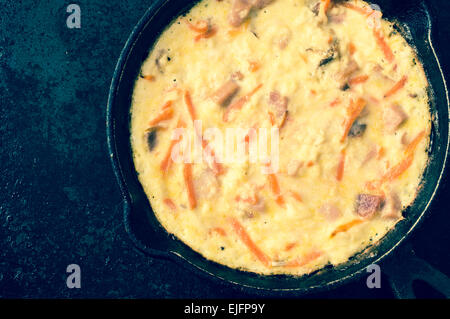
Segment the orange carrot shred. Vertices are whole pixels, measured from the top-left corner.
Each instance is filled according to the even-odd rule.
[[[193,122],[194,121],[196,120],[196,114],[194,106],[192,102],[191,96],[188,90],[186,90],[184,94],[184,100],[187,107],[189,113]]]
[[[278,180],[275,174],[269,174],[268,177],[270,186],[272,191],[276,197],[276,201],[280,206],[284,206],[285,202],[284,201],[283,195],[282,197],[279,185]]]
[[[405,154],[409,154],[414,153],[418,145],[425,136],[426,132],[425,131],[421,131],[408,145],[405,151]]]
[[[363,221],[359,219],[355,219],[355,220],[339,226],[334,230],[330,237],[334,237],[335,236],[339,233],[348,231],[348,230],[357,225],[362,223]]]
[[[380,147],[378,151],[377,158],[380,159],[385,155],[386,151],[384,147]]]
[[[214,232],[224,237],[228,236],[227,235],[226,231],[223,228],[219,227],[215,227],[211,229],[210,228],[210,233]]]
[[[390,168],[387,173],[386,173],[378,180],[370,181],[366,183],[366,187],[370,190],[379,190],[383,183],[397,179],[399,177],[411,166],[414,159],[414,153],[417,147],[421,141],[425,136],[426,132],[422,130],[407,147],[405,151],[405,158],[401,160],[398,164]]]
[[[164,174],[167,173],[171,165],[172,161],[172,151],[174,147],[177,143],[181,141],[181,136],[179,140],[172,140],[171,143],[163,160],[161,163],[160,168],[163,172]],[[178,121],[177,128],[185,127],[185,124],[181,119]]]
[[[202,33],[198,35],[194,38],[195,42],[197,42],[201,39],[203,38],[206,39],[213,37],[217,32],[217,28],[216,27],[212,27],[206,32]]]
[[[393,95],[403,88],[405,85],[408,79],[408,78],[406,75],[402,77],[402,79],[397,82],[389,91],[384,94],[384,98],[387,98]]]
[[[190,163],[185,163],[184,166],[183,173],[186,186],[189,204],[189,209],[194,209],[197,205],[195,193],[193,182],[192,171],[192,164]]]
[[[223,166],[220,162],[218,162],[213,149],[209,146],[208,141],[204,140],[202,140],[202,146],[205,152],[207,152],[206,155],[212,158],[212,164],[211,162],[212,169],[215,175],[217,176],[222,175],[225,171],[224,167]]]
[[[167,198],[163,200],[164,204],[166,204],[170,209],[175,210],[177,209],[177,207],[175,203],[169,198]]]
[[[338,181],[342,181],[344,173],[345,163],[346,153],[346,149],[344,149],[341,151],[340,158],[337,170],[337,175],[336,177]]]
[[[270,120],[272,126],[275,125],[275,118],[273,112],[269,111],[269,113],[268,111]]]
[[[388,44],[387,44],[381,31],[382,30],[376,29],[373,30],[373,31],[376,41],[378,45],[382,50],[386,58],[390,63],[394,61],[395,57],[391,49]]]
[[[168,101],[163,105],[162,109],[158,115],[148,123],[150,124],[148,125],[153,126],[161,122],[172,118],[173,116],[173,109],[171,108],[172,102],[173,101]]]
[[[286,245],[284,250],[286,251],[290,251],[291,250],[299,244],[296,242],[291,242],[293,243],[289,243]]]
[[[300,259],[296,259],[285,264],[284,267],[288,268],[301,267],[306,265],[323,255],[323,252],[313,251],[304,256]]]
[[[255,87],[252,91],[245,95],[240,98],[227,107],[227,108],[223,115],[223,121],[227,122],[229,119],[229,113],[233,110],[240,110],[250,99],[263,85],[264,84],[259,84],[259,85]]]
[[[193,24],[188,21],[186,21],[187,24],[190,29],[194,31],[199,33],[203,33],[207,32],[210,26],[209,25],[208,21],[204,20],[200,20]]]
[[[156,77],[155,79],[155,76],[151,75],[145,75],[147,76],[142,76],[143,79],[150,81],[153,81],[151,82],[155,81]]]
[[[341,103],[341,100],[338,98],[337,98],[329,104],[331,105],[329,106],[333,107]]]
[[[357,76],[348,80],[348,84],[350,85],[354,85],[359,84],[366,82],[369,78],[369,76],[365,75],[360,75],[362,76]]]
[[[303,202],[303,199],[301,195],[297,192],[291,190],[290,193],[294,199],[295,199],[299,202]]]
[[[349,45],[349,53],[350,55],[354,55],[356,52],[356,47],[353,42],[350,42]]]
[[[360,115],[366,104],[365,100],[361,98],[360,98],[355,102],[352,100],[349,107],[347,111],[348,115],[348,117],[345,122],[344,134],[341,139],[341,142],[344,142],[348,135],[353,124],[358,117]]]
[[[255,244],[245,229],[241,224],[236,218],[230,218],[230,222],[233,229],[240,239],[249,249],[255,256],[258,260],[260,260],[263,264],[264,265],[269,268],[271,265],[271,261],[269,257]]]
[[[325,15],[327,13],[329,8],[330,8],[331,0],[322,0],[324,11]]]
[[[255,61],[250,61],[249,64],[249,71],[251,72],[255,72],[259,70],[261,66],[260,63],[259,63]]]

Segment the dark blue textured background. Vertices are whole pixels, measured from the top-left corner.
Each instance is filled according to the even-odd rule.
[[[73,2],[57,0],[35,1],[4,1],[0,3],[0,273],[0,297],[57,298],[77,297],[100,298],[132,297],[139,298],[198,298],[253,297],[242,292],[198,277],[173,262],[146,257],[134,249],[125,232],[122,220],[122,203],[107,154],[105,130],[105,113],[108,90],[116,61],[129,34],[152,0],[74,1],[82,7],[82,29],[70,29],[66,28],[66,7]],[[446,203],[449,187],[445,186],[440,192],[439,201],[435,202],[432,213],[410,240],[418,254],[450,277],[448,210]],[[430,0],[440,26],[433,35],[447,74],[449,74],[449,36],[450,1]],[[382,289],[368,290],[364,280],[312,297],[386,298],[393,297],[387,281],[383,278]],[[80,264],[82,273],[82,288],[70,290],[66,286],[66,266],[72,263]]]

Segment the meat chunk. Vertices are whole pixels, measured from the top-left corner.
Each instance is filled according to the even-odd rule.
[[[284,50],[288,45],[292,37],[292,33],[290,29],[286,28],[282,28],[278,33],[276,37],[276,41],[275,41],[278,47],[282,50]]]
[[[383,208],[381,215],[383,218],[390,219],[394,219],[396,220],[402,218],[401,209],[402,211],[402,204],[400,199],[397,193],[393,192],[391,192],[388,196],[386,202],[386,203]]]
[[[274,1],[272,0],[253,0],[253,1],[255,8],[260,9],[264,8],[265,7],[270,4],[270,3]]]
[[[195,193],[198,199],[211,199],[217,195],[220,185],[218,179],[212,170],[208,168],[206,168],[200,172],[195,172],[195,177],[193,182],[194,186]]]
[[[244,75],[239,71],[237,71],[233,73],[231,77],[233,79],[231,80],[240,81],[244,79]]]
[[[402,123],[403,124],[408,118],[408,116],[400,105],[396,104],[394,104],[384,109],[383,117],[386,130],[390,133],[392,133],[396,131]]]
[[[382,196],[367,194],[361,194],[357,196],[356,207],[356,214],[361,217],[367,219],[372,218],[375,214],[381,207],[383,203],[383,198]]]
[[[234,27],[239,27],[244,21],[248,16],[253,8],[261,9],[272,2],[274,0],[233,0],[231,12],[229,18],[229,23]]]
[[[237,203],[237,209],[243,213],[243,217],[248,218],[253,218],[265,211],[266,207],[264,200],[260,198],[255,194],[244,196],[237,196],[235,199]]]
[[[234,81],[233,80],[229,80],[224,84],[214,93],[212,97],[215,102],[220,105],[226,105],[237,92],[240,88],[238,84]]]
[[[345,11],[343,12],[338,12],[340,13],[334,12],[332,12],[330,13],[328,18],[331,23],[340,24],[345,20],[346,16],[346,12]]]
[[[356,61],[354,59],[350,59],[343,70],[338,74],[338,80],[340,84],[341,89],[348,87],[348,82],[349,78],[357,72],[360,68]]]
[[[286,96],[282,96],[278,91],[273,91],[270,93],[269,100],[270,109],[274,117],[274,121],[275,121],[274,125],[276,125],[280,127],[282,126],[286,118],[287,114],[287,107],[289,100]]]
[[[322,215],[324,216],[327,221],[334,221],[341,217],[342,215],[342,213],[336,205],[328,203],[326,203],[321,206],[319,210]]]

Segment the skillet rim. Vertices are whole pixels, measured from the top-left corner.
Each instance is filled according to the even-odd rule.
[[[133,29],[127,40],[118,60],[110,87],[107,105],[106,120],[107,145],[114,173],[118,182],[123,200],[124,210],[124,222],[126,231],[137,249],[148,255],[171,260],[179,264],[181,259],[183,265],[204,277],[213,278],[224,284],[229,284],[261,293],[283,293],[309,294],[333,289],[361,277],[367,267],[361,267],[356,271],[320,285],[311,286],[307,288],[276,288],[258,287],[237,282],[221,277],[194,263],[177,251],[162,251],[150,248],[134,235],[130,221],[132,207],[130,193],[120,164],[116,142],[114,110],[117,94],[128,59],[132,56],[133,49],[142,32],[151,21],[165,5],[174,0],[156,0],[149,7],[146,12]],[[407,230],[393,245],[383,253],[373,258],[367,257],[362,260],[371,260],[371,263],[379,263],[391,254],[419,225],[427,214],[438,190],[444,174],[446,170],[450,140],[447,135],[444,159],[436,185],[431,195],[427,200],[427,204],[411,226]],[[427,44],[431,49],[432,53],[440,72],[440,80],[444,87],[448,109],[450,104],[446,81],[438,56],[434,47],[432,38],[433,22],[428,6],[423,3],[428,22],[427,31]],[[199,0],[190,0],[187,5],[190,7]],[[270,277],[274,275],[257,275],[261,277]],[[295,278],[299,281],[303,276]],[[243,271],[243,273],[251,273]]]

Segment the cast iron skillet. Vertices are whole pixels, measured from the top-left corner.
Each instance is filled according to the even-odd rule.
[[[120,56],[111,85],[107,110],[107,136],[110,155],[115,173],[124,199],[124,217],[126,229],[135,245],[148,255],[172,259],[185,265],[199,273],[259,294],[296,296],[308,293],[326,290],[353,280],[367,273],[366,269],[370,264],[378,263],[387,256],[414,230],[425,215],[430,213],[429,207],[440,183],[446,162],[449,143],[449,103],[445,80],[431,41],[432,20],[425,3],[419,0],[409,1],[380,0],[376,2],[381,8],[386,18],[397,22],[398,29],[417,51],[419,58],[423,64],[430,84],[429,94],[431,100],[430,107],[433,117],[431,143],[429,150],[430,160],[425,172],[421,188],[415,201],[405,212],[406,218],[376,244],[337,267],[330,266],[309,275],[298,277],[280,275],[264,276],[232,269],[207,260],[164,230],[154,215],[148,200],[137,178],[132,158],[130,141],[129,118],[130,102],[134,84],[142,64],[159,35],[170,23],[176,17],[190,9],[198,1],[174,0],[155,0],[132,32]],[[383,264],[382,270],[388,273],[395,291],[399,297],[413,297],[411,283],[412,279],[421,278],[450,298],[450,282],[448,278],[411,254],[408,250],[402,257],[394,256],[392,262]]]

